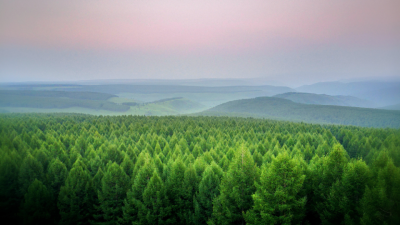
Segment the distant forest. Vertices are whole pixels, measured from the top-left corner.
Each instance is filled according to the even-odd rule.
[[[19,224],[191,224],[347,224],[400,224],[400,130],[331,125],[319,125],[248,118],[200,117],[91,116],[79,114],[2,114],[0,119],[0,208],[2,223]]]

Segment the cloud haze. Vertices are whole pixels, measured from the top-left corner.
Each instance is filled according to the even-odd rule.
[[[104,0],[66,1],[36,0],[0,0],[0,40],[2,67],[0,78],[5,81],[42,80],[62,80],[112,78],[225,78],[268,77],[286,82],[310,82],[370,76],[400,76],[400,17],[397,12],[400,7],[399,0],[355,0],[351,1],[285,0],[277,1],[255,0],[195,0],[191,1],[175,0],[166,1],[156,0],[122,0],[108,1]]]

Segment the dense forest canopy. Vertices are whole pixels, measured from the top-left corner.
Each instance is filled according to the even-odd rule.
[[[0,210],[2,219],[13,224],[218,224],[400,224],[400,130],[330,125],[318,125],[248,118],[200,117],[93,116],[77,114],[5,114],[0,116]]]

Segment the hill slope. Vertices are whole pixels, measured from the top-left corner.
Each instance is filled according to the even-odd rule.
[[[304,104],[327,105],[347,106],[358,107],[363,107],[368,108],[373,107],[373,103],[362,99],[351,96],[332,96],[324,94],[303,93],[295,92],[287,92],[289,93],[280,94],[273,96],[273,97],[291,100],[291,101]]]
[[[391,105],[383,107],[380,109],[395,110],[400,110],[400,102],[399,104]]]
[[[237,100],[225,103],[200,113],[200,115],[231,116],[247,116],[278,119],[282,120],[299,121],[321,123],[327,123],[362,126],[373,127],[389,127],[400,128],[400,112],[387,110],[361,108],[338,106],[316,105],[311,105],[296,103],[286,99],[270,97],[259,97],[254,99]]]
[[[21,91],[0,91],[0,107],[23,107],[27,108],[50,109],[64,109],[73,107],[77,107],[98,110],[103,110],[119,112],[123,112],[128,110],[129,106],[117,104],[106,100],[115,96],[113,95],[103,93],[83,92],[75,92],[49,91]]]
[[[393,104],[397,104],[400,97],[400,82],[354,82],[350,83],[334,82],[323,82],[317,83],[311,85],[307,85],[296,88],[297,92],[303,92],[320,94],[337,95],[348,95],[353,96],[371,101],[375,103],[378,107],[382,107]]]

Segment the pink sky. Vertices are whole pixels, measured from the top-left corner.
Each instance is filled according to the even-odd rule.
[[[114,51],[132,51],[147,54],[170,54],[194,57],[198,55],[223,55],[228,54],[257,56],[261,54],[309,54],[306,52],[330,49],[351,49],[362,52],[400,49],[400,0],[394,0],[328,0],[281,0],[277,1],[257,0],[133,0],[71,0],[67,1],[41,0],[0,0],[0,46],[7,46],[46,49],[60,49]]]
[[[140,0],[84,0],[61,1],[47,0],[27,1],[17,0],[1,0],[3,19],[1,38],[3,44],[64,48],[125,49],[148,51],[196,51],[216,49],[227,50],[250,50],[262,48],[300,48],[312,45],[330,44],[351,45],[375,45],[398,44],[400,37],[400,0],[351,0],[322,1],[318,0],[281,0],[277,1],[255,0],[210,0],[194,1],[172,0],[167,1],[155,0],[148,1]]]

